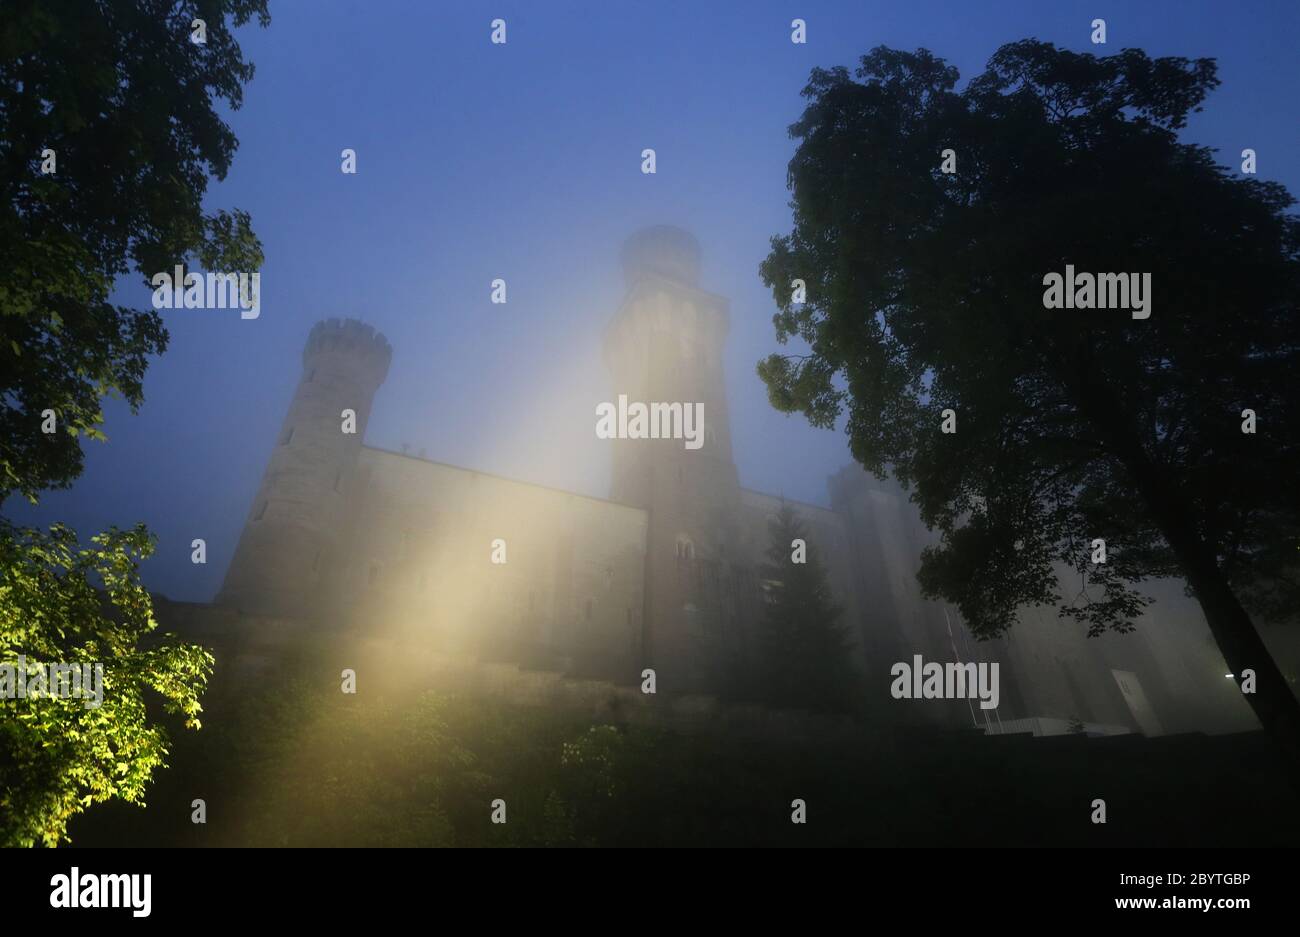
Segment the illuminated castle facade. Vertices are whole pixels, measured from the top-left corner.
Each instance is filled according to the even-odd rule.
[[[217,601],[246,613],[427,640],[452,652],[632,683],[653,667],[661,693],[715,690],[727,671],[750,661],[764,592],[759,569],[769,542],[768,521],[782,499],[742,487],[733,457],[722,358],[729,325],[729,302],[700,286],[700,245],[680,228],[654,227],[636,233],[623,248],[626,297],[606,330],[604,348],[614,394],[633,400],[703,402],[704,445],[690,450],[678,439],[615,439],[609,500],[516,481],[364,445],[373,398],[390,368],[393,352],[384,337],[354,319],[321,321],[307,338],[299,381]],[[928,535],[903,491],[852,466],[829,479],[829,507],[792,502],[833,585],[853,658],[873,707],[954,725],[1036,720],[1036,729],[1083,723],[1101,731],[1138,730],[1153,733],[1207,725],[1238,700],[1214,696],[1231,691],[1198,609],[1174,584],[1157,584],[1161,600],[1130,635],[1087,640],[1069,625],[1029,609],[1008,641],[974,643],[952,608],[922,599],[914,577]],[[918,654],[936,661],[1001,660],[1001,710],[987,714],[963,701],[895,701],[888,696],[890,665]],[[1185,714],[1195,725],[1162,724],[1161,712]],[[1206,673],[1218,678],[1207,697]]]

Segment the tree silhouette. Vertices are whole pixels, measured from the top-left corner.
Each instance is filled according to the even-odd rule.
[[[925,551],[919,578],[927,595],[954,601],[979,637],[1005,632],[1021,605],[1043,602],[1088,625],[1089,634],[1128,629],[1146,600],[1130,585],[1148,577],[1182,575],[1200,604],[1231,671],[1257,673],[1257,692],[1246,699],[1300,777],[1300,708],[1245,610],[1278,618],[1294,614],[1300,502],[1292,488],[1299,472],[1296,302],[1300,292],[1300,229],[1283,186],[1231,174],[1206,148],[1181,142],[1176,133],[1218,83],[1213,59],[1150,58],[1137,49],[1098,59],[1029,40],[1002,46],[983,73],[957,93],[957,71],[929,53],[876,49],[862,59],[854,80],[844,68],[814,70],[804,94],[810,103],[790,132],[799,144],[789,167],[794,232],[776,239],[760,270],[781,308],[774,320],[779,340],[801,339],[808,355],[773,355],[758,366],[774,405],[830,427],[844,408],[854,458],[877,475],[891,471],[910,488],[926,523],[941,532],[940,545]],[[1044,276],[1071,264],[1079,271],[1151,273],[1150,318],[1138,320],[1124,310],[1044,308]],[[1084,587],[1060,592],[1058,565],[1076,569]],[[1104,538],[1108,562],[1094,566],[1090,544]],[[792,280],[806,282],[807,303],[792,304]],[[945,409],[955,411],[956,433],[940,432]],[[1257,433],[1242,432],[1246,409],[1257,414]],[[944,149],[952,149],[957,172],[942,172]]]
[[[855,678],[850,661],[850,645],[838,620],[842,610],[835,605],[826,571],[813,543],[808,543],[803,525],[793,508],[784,502],[769,522],[770,540],[766,562],[760,566],[764,600],[758,643],[758,696],[772,705],[821,711],[848,711],[853,705]],[[792,561],[794,540],[803,540],[807,551],[802,563]]]
[[[245,212],[202,211],[208,176],[224,179],[238,142],[215,108],[219,99],[235,110],[242,104],[242,86],[253,74],[230,30],[256,15],[263,26],[269,22],[265,0],[9,3],[0,22],[0,374],[0,502],[16,491],[35,503],[40,489],[68,487],[82,470],[81,437],[102,438],[101,398],[118,393],[136,410],[143,399],[142,383],[148,357],[165,351],[168,335],[156,311],[128,309],[108,302],[116,281],[133,270],[144,280],[195,257],[209,270],[250,271],[261,267],[262,251]],[[41,432],[41,413],[56,411],[57,433]],[[191,42],[191,22],[204,18],[205,43]],[[45,151],[53,152],[53,173],[42,172]]]

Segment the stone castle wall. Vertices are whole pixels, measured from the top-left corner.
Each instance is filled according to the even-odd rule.
[[[304,351],[302,374],[218,600],[225,607],[273,621],[295,618],[394,640],[412,638],[453,655],[520,663],[572,676],[597,675],[630,686],[650,666],[668,695],[690,695],[716,687],[729,668],[748,661],[761,608],[760,567],[769,544],[767,522],[781,498],[741,488],[733,460],[722,357],[729,321],[728,301],[699,287],[699,244],[679,229],[656,227],[634,235],[623,252],[627,297],[606,330],[604,352],[611,374],[611,399],[704,404],[704,446],[689,450],[680,439],[613,439],[612,500],[591,498],[363,446],[373,396],[386,374],[392,352],[384,338],[360,322],[329,320],[313,328]],[[1127,726],[1149,732],[1250,728],[1250,710],[1233,690],[1199,609],[1174,583],[1149,583],[1162,597],[1130,634],[1087,640],[1081,627],[1040,609],[1023,609],[1020,624],[1004,639],[976,642],[953,607],[923,598],[916,577],[922,549],[935,541],[904,492],[852,465],[829,480],[831,509],[796,503],[812,547],[826,565],[859,668],[876,704],[952,726],[978,724],[989,717],[965,701],[895,701],[888,698],[889,669],[897,661],[995,661],[1001,664],[1003,712],[1009,718],[1040,717]],[[340,432],[343,412],[355,415],[355,433]]]
[[[364,632],[420,634],[447,648],[489,656],[524,653],[581,673],[596,668],[630,680],[640,672],[647,516],[636,508],[367,447],[360,453],[354,485],[355,517],[347,527],[347,547],[328,579],[338,617]]]

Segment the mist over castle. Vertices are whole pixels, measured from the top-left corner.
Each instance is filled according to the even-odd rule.
[[[761,573],[772,519],[784,503],[794,509],[827,572],[864,702],[881,720],[924,721],[1051,734],[1081,725],[1098,734],[1233,728],[1250,720],[1231,684],[1207,698],[1202,675],[1224,671],[1204,635],[1186,623],[1201,616],[1173,583],[1153,584],[1162,596],[1135,632],[1092,640],[1044,611],[1023,609],[1023,626],[1007,639],[975,642],[952,606],[922,599],[915,577],[920,551],[931,540],[904,491],[850,464],[827,480],[829,508],[743,487],[733,457],[722,357],[729,328],[729,302],[700,283],[701,248],[692,234],[658,225],[634,233],[621,250],[625,297],[606,327],[603,344],[613,403],[597,415],[614,453],[608,499],[500,477],[372,446],[364,441],[375,394],[394,365],[394,351],[384,337],[357,320],[326,320],[313,328],[304,346],[301,375],[216,603],[249,618],[304,620],[314,628],[403,636],[467,658],[510,661],[547,671],[632,685],[653,668],[660,693],[723,692],[733,674],[753,668],[767,586]],[[964,694],[890,695],[892,666],[918,656],[956,666],[1001,664],[1001,703],[974,710]],[[340,430],[345,410],[356,426]]]
[[[703,444],[703,403],[629,402],[625,394],[620,394],[617,403],[606,402],[597,406],[596,436],[601,439],[683,439],[687,449],[699,449]]]
[[[274,0],[101,0],[6,4],[0,23],[0,256],[0,844],[17,850],[5,893],[17,913],[249,918],[285,906],[332,921],[349,906],[418,911],[441,848],[832,848],[980,850],[997,883],[957,886],[997,925],[1145,908],[1239,910],[1280,905],[1282,848],[1300,845],[1300,444],[1300,342],[1300,150],[1294,146],[1300,4],[1154,1],[1106,11],[1068,3],[704,4],[278,3]],[[932,919],[945,909],[911,863],[879,862],[872,902]],[[1131,850],[1232,848],[1229,871],[1204,852],[1143,870]],[[564,901],[570,882],[511,881],[512,904]],[[265,875],[248,848],[295,849]],[[56,847],[100,848],[94,876]],[[470,874],[497,908],[497,882]]]

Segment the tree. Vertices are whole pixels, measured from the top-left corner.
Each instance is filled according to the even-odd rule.
[[[206,650],[165,639],[143,648],[138,643],[156,627],[149,594],[139,581],[137,560],[151,554],[154,545],[143,527],[97,535],[88,549],[79,547],[74,532],[58,524],[47,533],[0,525],[0,735],[0,846],[56,845],[66,837],[68,821],[90,804],[116,797],[139,803],[155,768],[162,766],[169,749],[165,730],[151,724],[146,708],[145,689],[160,693],[166,711],[184,717],[186,727],[198,728],[199,698],[214,662]],[[102,667],[100,679],[74,683],[67,678],[38,677],[39,669],[55,665]]]
[[[835,605],[826,572],[814,545],[808,542],[803,525],[793,508],[784,502],[769,522],[770,542],[765,563],[760,567],[764,599],[758,646],[759,696],[772,705],[821,711],[847,711],[853,707],[856,678],[851,663],[851,646],[838,622],[842,610]],[[797,562],[795,541],[802,541],[804,553]]]
[[[844,409],[854,458],[878,476],[891,471],[912,491],[925,522],[942,535],[924,554],[919,578],[927,595],[955,602],[978,637],[1004,633],[1022,604],[1052,604],[1096,633],[1127,630],[1147,599],[1130,586],[1147,577],[1183,576],[1233,673],[1255,670],[1259,691],[1246,699],[1300,777],[1300,708],[1247,613],[1294,613],[1300,501],[1291,489],[1299,471],[1296,310],[1300,291],[1300,222],[1286,211],[1294,201],[1281,185],[1234,176],[1203,147],[1179,141],[1177,132],[1218,83],[1213,59],[1151,58],[1134,48],[1102,59],[1027,39],[998,49],[984,73],[956,92],[957,71],[926,51],[873,50],[851,79],[846,69],[814,70],[804,93],[810,103],[790,132],[800,143],[788,169],[795,228],[774,240],[760,273],[777,298],[776,335],[806,342],[808,355],[773,355],[758,366],[775,407],[830,427]],[[1153,298],[1146,320],[1122,310],[1044,308],[1045,276],[1069,265],[1082,272],[1150,272]],[[1084,588],[1062,594],[1055,570],[1061,563],[1077,571]],[[1105,539],[1108,563],[1092,565],[1091,542]],[[795,277],[807,283],[807,303],[789,302]],[[1259,417],[1256,434],[1241,432],[1246,408]],[[943,173],[942,150],[953,149],[957,172]],[[942,433],[944,410],[952,410],[957,432]]]
[[[218,99],[237,110],[254,67],[244,61],[231,29],[257,15],[262,26],[269,22],[265,0],[79,2],[6,4],[0,23],[0,503],[16,491],[35,503],[41,489],[68,487],[82,470],[82,437],[103,439],[101,399],[119,393],[135,411],[143,400],[142,382],[148,356],[164,352],[168,335],[156,311],[128,309],[108,302],[116,281],[133,269],[145,279],[194,258],[211,271],[257,270],[263,254],[244,211],[205,213],[202,206],[209,175],[223,179],[238,142],[215,108]],[[43,411],[56,413],[57,433],[42,433]],[[205,20],[205,43],[192,42],[192,21]],[[51,157],[53,172],[41,172]]]
[[[44,489],[68,487],[83,469],[82,437],[103,439],[101,401],[120,394],[135,411],[141,403],[147,358],[166,349],[167,333],[157,312],[121,307],[108,301],[119,280],[133,271],[148,282],[154,274],[196,261],[213,271],[256,270],[264,258],[245,211],[204,213],[208,177],[224,178],[238,142],[215,108],[220,101],[237,110],[254,67],[244,61],[231,31],[256,15],[261,25],[269,23],[265,0],[70,0],[64,3],[9,2],[0,18],[0,504],[17,492],[35,504]],[[68,819],[91,803],[117,796],[136,802],[167,752],[166,735],[150,721],[143,690],[150,686],[194,728],[211,659],[201,648],[164,640],[142,649],[136,644],[154,627],[150,599],[137,577],[136,561],[153,550],[145,529],[103,533],[81,550],[72,532],[57,524],[48,533],[17,529],[0,518],[0,680],[27,682],[24,663],[102,665],[105,697],[98,708],[60,697],[0,701],[0,843],[55,844],[65,837]]]

